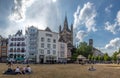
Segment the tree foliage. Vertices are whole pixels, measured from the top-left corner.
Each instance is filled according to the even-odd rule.
[[[112,58],[113,61],[117,61],[118,58],[117,55],[120,54],[120,47],[117,53],[117,51],[116,51],[113,53]]]
[[[92,47],[87,45],[87,43],[85,42],[81,42],[79,46],[77,47],[79,48],[74,49],[74,52],[72,56],[72,59],[76,59],[78,55],[82,55],[88,58],[88,55],[92,55]]]
[[[109,53],[105,53],[103,57],[104,59],[104,61],[110,61],[111,60],[109,55],[107,54]]]
[[[89,54],[88,57],[89,61],[90,60],[92,59],[92,55]]]
[[[77,50],[76,52],[77,49],[75,47],[71,50],[72,54],[71,60],[72,58],[72,60],[76,60],[78,55]]]

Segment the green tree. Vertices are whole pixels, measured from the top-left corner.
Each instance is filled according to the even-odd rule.
[[[78,48],[77,49],[77,53],[82,55],[86,57],[88,57],[89,54],[92,55],[92,47],[87,45],[87,43],[85,42],[81,42]]]
[[[71,60],[72,58],[72,60],[76,60],[78,55],[77,50],[75,47],[71,50],[72,54]]]
[[[95,57],[96,56],[92,55],[91,60],[94,61]]]
[[[104,56],[100,56],[99,59],[100,57],[100,61],[104,61]]]
[[[99,56],[95,56],[95,60],[98,61]]]
[[[118,54],[120,53],[120,49],[119,47]]]
[[[102,60],[102,56],[98,56],[98,61],[101,62]]]
[[[92,55],[89,54],[88,57],[89,61],[90,59],[91,61]]]
[[[110,61],[110,58],[108,54],[106,52],[104,55],[104,61]]]
[[[118,56],[119,52],[114,52],[112,56],[112,60],[115,61],[117,61],[117,54]]]

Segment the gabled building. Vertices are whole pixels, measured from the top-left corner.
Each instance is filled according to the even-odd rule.
[[[26,37],[27,36],[23,35],[22,30],[18,30],[16,34],[12,35],[9,36],[8,41],[8,60],[11,61],[23,61],[27,58],[28,54],[27,56],[26,45]]]
[[[4,38],[1,36],[0,37],[0,62],[6,62],[7,60],[7,48],[8,40]]]
[[[67,45],[67,58],[70,59],[71,55],[71,50],[73,47],[73,24],[71,24],[71,28],[69,29],[67,18],[67,16],[65,16],[64,25],[62,30],[61,25],[59,27],[59,37],[60,35],[59,41],[62,42],[66,43]]]
[[[53,63],[58,61],[58,44],[59,34],[55,32],[52,32],[50,28],[48,27],[44,30],[39,30],[38,33],[38,50],[37,59],[37,63]]]

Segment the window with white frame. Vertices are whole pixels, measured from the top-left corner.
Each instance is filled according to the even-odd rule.
[[[41,48],[44,48],[44,43],[41,43]]]
[[[47,44],[47,48],[51,48],[51,44]]]
[[[47,42],[51,42],[51,39],[49,38],[48,37]]]
[[[56,55],[56,50],[53,50],[53,55]]]
[[[47,50],[47,54],[50,54],[50,50]]]
[[[42,36],[41,38],[41,42],[44,42],[44,38]]]
[[[53,49],[56,49],[56,44],[53,44]]]
[[[40,53],[43,54],[44,54],[44,50],[42,48]]]
[[[53,43],[56,43],[56,41],[57,40],[53,39]]]

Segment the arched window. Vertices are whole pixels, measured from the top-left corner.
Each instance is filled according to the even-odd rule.
[[[24,55],[21,55],[21,58],[24,58]]]
[[[21,52],[25,52],[25,49],[23,47]]]
[[[10,52],[13,52],[13,48],[10,48]]]
[[[17,48],[17,52],[20,52],[20,48]]]
[[[19,43],[18,41],[17,46],[20,46],[20,42]]]
[[[13,56],[13,54],[10,54],[9,57],[12,58]]]
[[[16,58],[16,54],[15,53],[14,58]]]

